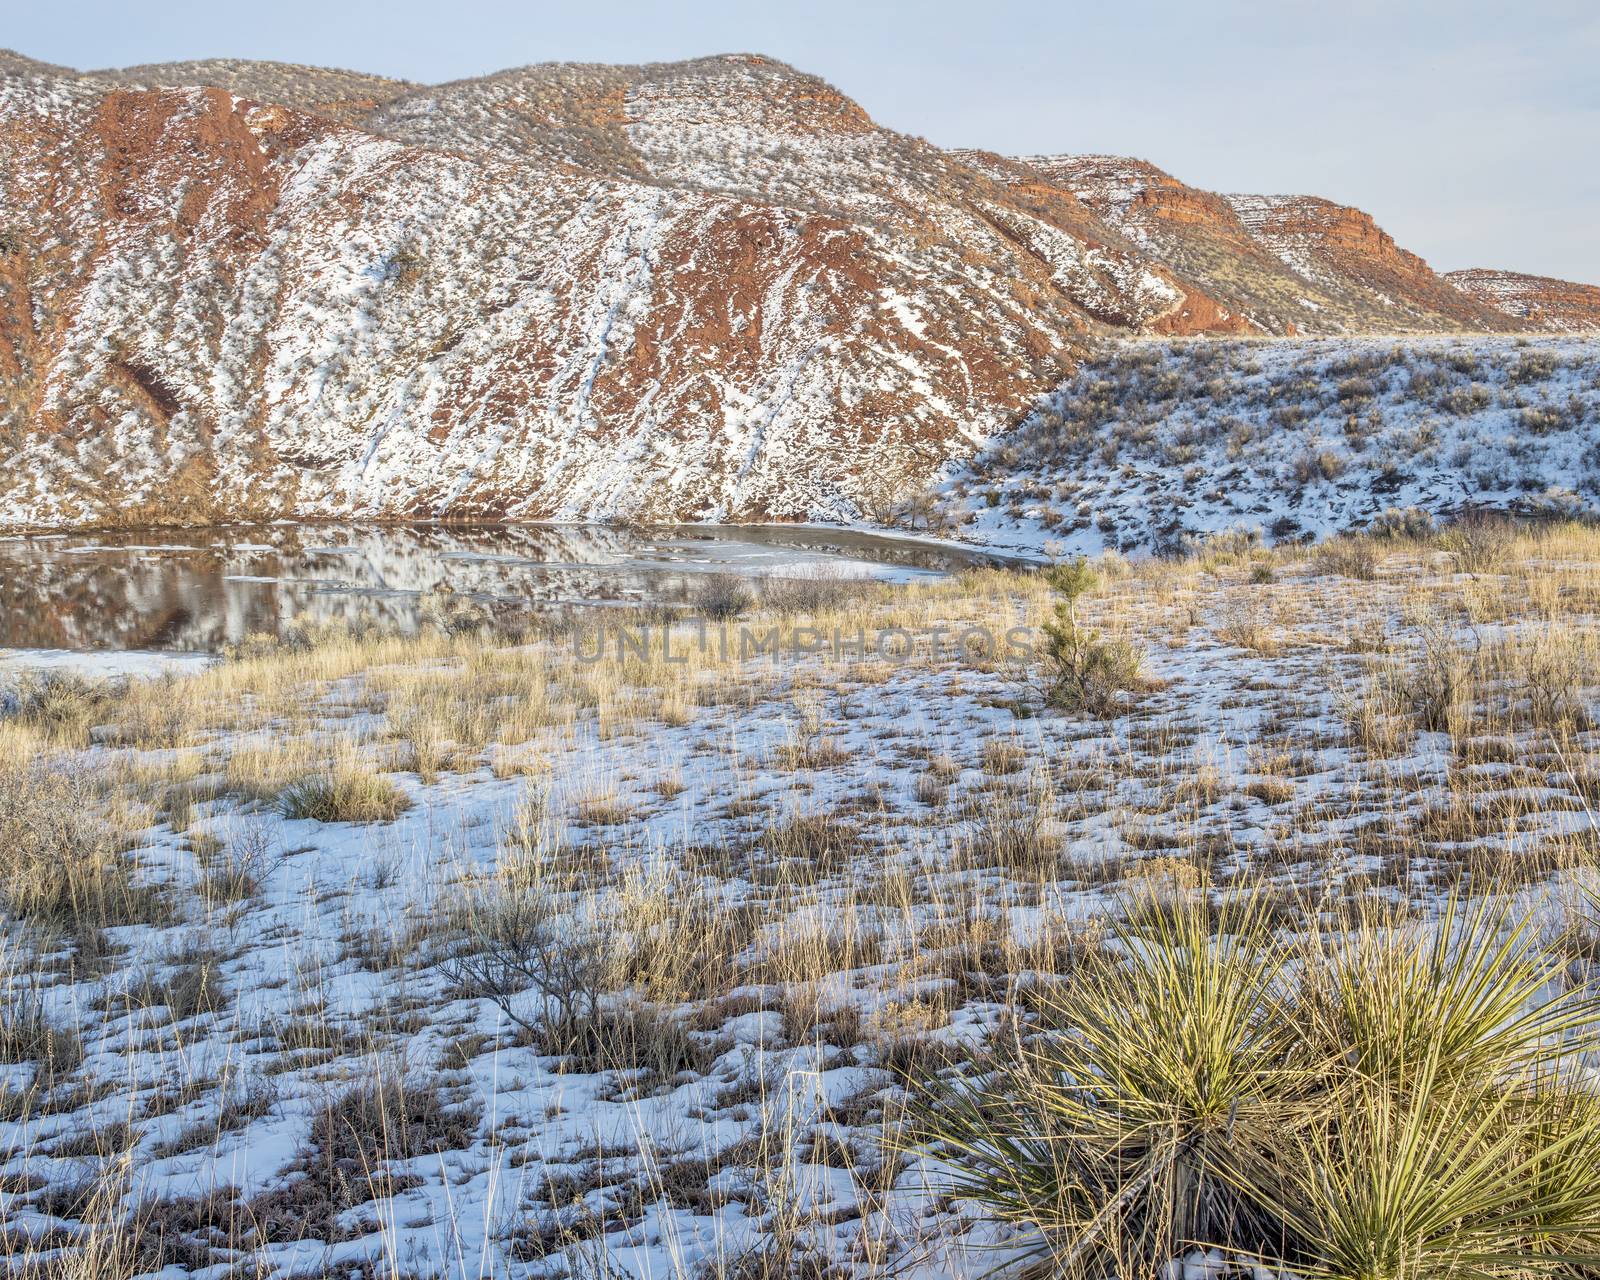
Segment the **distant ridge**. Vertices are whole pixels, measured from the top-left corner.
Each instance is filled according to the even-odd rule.
[[[1600,333],[1600,287],[1522,273],[1477,268],[1446,273],[1445,278],[1453,287],[1516,319],[1547,332]]]

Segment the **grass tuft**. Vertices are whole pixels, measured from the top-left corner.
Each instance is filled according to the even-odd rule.
[[[411,807],[411,800],[396,784],[380,774],[345,766],[326,774],[303,778],[282,789],[277,800],[279,811],[288,819],[308,819],[326,823],[366,823],[392,821]]]

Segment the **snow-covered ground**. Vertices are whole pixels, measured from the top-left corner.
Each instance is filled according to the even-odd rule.
[[[208,654],[134,650],[96,651],[53,649],[0,649],[0,684],[8,673],[68,671],[91,678],[146,677],[170,673],[190,673],[204,668],[212,660]]]
[[[953,477],[942,491],[964,536],[988,546],[1044,554],[1163,551],[1182,546],[1186,538],[1235,529],[1260,530],[1269,541],[1294,541],[1366,526],[1389,510],[1415,508],[1437,516],[1475,507],[1567,513],[1600,511],[1600,339],[1466,338],[1132,342],[1113,345],[1085,365],[1032,416]]]
[[[0,719],[0,815],[71,809],[131,865],[132,885],[101,917],[22,912],[13,880],[0,882],[14,922],[3,952],[12,1022],[56,1028],[0,1063],[0,1209],[11,1259],[75,1248],[79,1223],[111,1222],[126,1205],[149,1273],[219,1276],[248,1256],[251,1275],[735,1275],[761,1257],[816,1258],[846,1274],[981,1275],[996,1263],[991,1231],[939,1196],[938,1165],[896,1142],[904,1089],[972,1058],[1041,973],[1058,972],[1128,889],[1245,872],[1331,900],[1417,898],[1493,873],[1546,898],[1560,851],[1590,838],[1583,798],[1595,775],[1596,542],[1576,533],[1464,573],[1427,547],[1378,556],[1355,581],[1316,557],[1233,552],[1183,564],[1106,565],[1107,587],[1084,604],[1086,619],[1143,650],[1143,677],[1119,715],[1095,721],[1043,709],[1034,666],[992,660],[969,637],[1038,626],[1053,600],[1038,578],[990,573],[827,600],[818,613],[751,616],[746,626],[843,633],[839,652],[724,657],[715,641],[683,666],[603,633],[605,659],[589,662],[594,634],[497,640],[464,633],[274,649],[173,680],[132,684],[97,703]],[[389,820],[328,822],[290,815],[297,782],[373,771],[404,797]],[[1479,672],[1442,717],[1424,718],[1407,689],[1444,652]],[[1570,701],[1529,702],[1533,671]]]

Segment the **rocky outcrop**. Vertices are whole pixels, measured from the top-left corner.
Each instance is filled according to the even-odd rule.
[[[761,57],[739,55],[648,67],[537,66],[433,88],[317,68],[231,62],[163,65],[81,75],[10,57],[0,82],[7,254],[0,256],[0,360],[7,372],[0,521],[33,524],[209,519],[220,515],[711,518],[857,517],[1015,422],[1062,377],[1085,340],[1110,328],[1159,333],[1232,332],[1247,323],[1199,287],[1145,258],[1067,196],[1022,193],[925,143],[884,129],[826,83]]]
[[[998,229],[966,191],[973,178],[933,149],[882,130],[821,83],[766,61],[731,58],[650,70],[548,68],[424,91],[236,63],[76,77],[24,65],[0,79],[5,254],[0,254],[0,362],[7,372],[0,519],[23,524],[193,520],[240,514],[692,518],[855,517],[884,491],[909,487],[1020,417],[1062,374],[1095,321],[1052,281],[1051,267]],[[235,90],[277,87],[296,103],[251,100]],[[151,80],[225,80],[226,86],[166,87]],[[756,182],[744,155],[770,158]]]
[[[1225,197],[1250,235],[1293,266],[1297,260],[1308,276],[1316,276],[1324,263],[1332,271],[1342,266],[1359,269],[1375,265],[1419,278],[1432,274],[1423,258],[1402,249],[1363,211],[1315,197],[1233,195]]]
[[[1522,327],[1521,322],[1452,287],[1417,256],[1402,249],[1364,212],[1313,197],[1225,196],[1191,187],[1146,161],[1110,155],[1028,156],[1016,162],[1038,181],[1073,195],[1085,209],[1122,233],[1136,250],[1184,279],[1256,329],[1277,334],[1502,330]]]
[[[996,221],[1052,267],[1057,282],[1093,317],[1120,330],[1174,336],[1262,332],[1249,318],[1151,256],[1104,217],[1101,210],[1029,163],[974,149],[950,153],[1006,188],[1011,204],[1023,206],[1029,216],[1021,226],[1012,212],[995,210]]]
[[[1354,297],[1363,311],[1380,315],[1386,310],[1422,327],[1438,327],[1435,318],[1442,318],[1456,328],[1490,329],[1505,327],[1503,318],[1477,300],[1456,290],[1417,255],[1403,249],[1363,211],[1315,197],[1231,195],[1226,198],[1251,236],[1294,272],[1334,297]]]
[[[1546,332],[1600,333],[1600,287],[1523,273],[1477,268],[1446,273],[1445,278],[1453,287],[1502,313]]]

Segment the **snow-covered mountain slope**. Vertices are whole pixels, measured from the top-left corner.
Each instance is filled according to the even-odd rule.
[[[1234,223],[1211,257],[1179,254],[1097,187],[1079,198],[1061,167],[944,150],[882,128],[830,86],[765,57],[736,55],[638,67],[545,64],[429,87],[351,72],[227,60],[83,73],[0,54],[0,525],[136,524],[282,516],[712,519],[854,518],[942,472],[1027,416],[1102,335],[1278,332],[1319,313],[1345,329],[1359,320],[1285,265],[1219,196],[1207,198]],[[1306,293],[1297,311],[1230,286],[1228,252],[1273,266],[1282,289]],[[1527,327],[1440,283],[1461,327]],[[1435,328],[1442,314],[1408,302],[1404,315]]]
[[[1261,532],[1268,541],[1291,541],[1366,526],[1390,512],[1416,509],[1436,518],[1475,508],[1600,515],[1600,344],[1572,339],[1432,339],[1141,342],[1120,343],[1081,367],[1037,415],[953,477],[944,493],[967,537],[1000,548],[1054,554],[1163,551],[1207,534],[1242,529]]]
[[[732,57],[650,68],[537,67],[435,89],[271,64],[207,63],[78,76],[12,59],[0,84],[7,222],[0,262],[6,480],[0,482],[0,521],[33,524],[159,521],[274,514],[684,518],[853,517],[881,491],[909,487],[1019,418],[1066,372],[1085,335],[1105,322],[1169,332],[1185,293],[1133,256],[1101,253],[934,147],[881,129],[823,83],[762,58]]]

